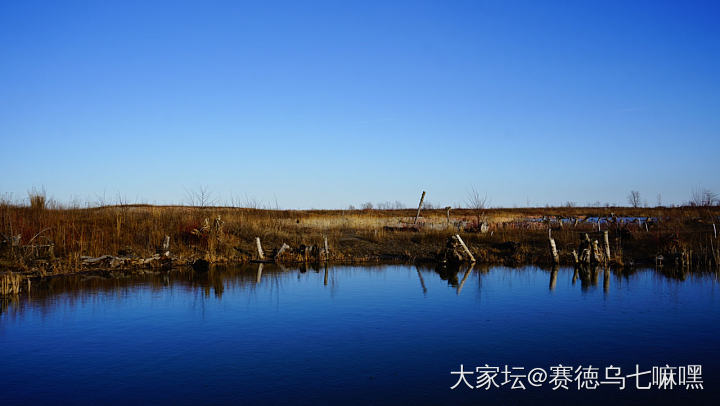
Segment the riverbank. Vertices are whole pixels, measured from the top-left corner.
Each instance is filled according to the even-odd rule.
[[[12,206],[0,206],[2,240],[0,244],[0,269],[33,277],[106,269],[126,270],[150,268],[163,269],[194,264],[237,264],[258,261],[286,263],[309,262],[362,263],[388,261],[417,262],[437,262],[452,235],[460,235],[477,263],[505,265],[547,264],[574,265],[586,241],[598,241],[602,249],[606,232],[610,256],[602,261],[617,266],[676,264],[684,266],[718,267],[717,225],[720,214],[720,207],[628,208],[624,207],[491,209],[483,210],[459,209],[423,210],[418,218],[416,210],[366,210],[302,211],[263,210],[242,208],[128,205],[78,209]],[[549,243],[551,236],[559,254],[554,258]]]

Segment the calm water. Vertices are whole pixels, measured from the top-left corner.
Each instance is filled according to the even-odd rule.
[[[462,270],[456,275],[405,265],[298,270],[254,265],[199,274],[187,271],[120,279],[67,277],[35,285],[31,297],[4,304],[0,318],[0,397],[3,405],[48,403],[59,400],[74,404],[329,404],[526,404],[570,401],[591,404],[654,402],[658,404],[716,404],[720,391],[720,287],[715,274],[669,276],[650,270],[622,273],[575,275],[571,268],[553,272],[532,267],[514,269],[498,267]],[[601,379],[607,366],[621,366],[623,375],[634,373],[636,363],[645,371],[653,366],[701,364],[704,390],[690,391],[684,389],[639,391],[629,379],[625,391],[604,384],[599,389],[578,391],[574,381],[568,390],[552,391],[549,383],[523,391],[507,385],[487,391],[460,386],[450,391],[459,376],[449,374],[463,364],[466,370],[485,365],[549,369],[556,364],[600,367]]]

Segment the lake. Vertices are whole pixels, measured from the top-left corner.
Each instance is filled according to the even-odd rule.
[[[0,319],[0,396],[3,405],[56,403],[87,404],[530,404],[569,402],[589,404],[677,403],[694,404],[716,403],[720,392],[720,287],[717,274],[651,270],[576,272],[570,267],[554,271],[532,267],[513,268],[480,266],[453,272],[412,265],[338,266],[302,269],[253,264],[239,267],[215,268],[205,274],[184,270],[119,278],[96,276],[67,276],[33,284],[31,295],[4,302]],[[488,390],[477,387],[477,379],[495,374]],[[652,382],[654,366],[658,383],[648,390],[636,389]],[[580,376],[553,390],[568,374]],[[617,373],[602,384],[611,365]],[[685,386],[702,381],[702,389]],[[534,386],[527,378],[533,370]]]

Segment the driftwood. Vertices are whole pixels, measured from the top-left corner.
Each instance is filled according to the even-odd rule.
[[[462,240],[458,234],[451,236],[447,239],[445,248],[438,253],[438,259],[442,262],[454,264],[465,262],[475,263],[476,261],[473,255]]]
[[[156,261],[160,261],[164,259],[170,260],[169,255],[161,256],[160,254],[156,254],[151,257],[145,258],[121,257],[110,255],[105,255],[98,257],[81,256],[80,258],[82,266],[91,267],[106,267],[113,268],[129,266],[145,265],[150,264]]]
[[[290,246],[285,243],[283,243],[283,244],[279,250],[277,252],[274,257],[274,258],[276,262],[284,251],[290,248]]]
[[[455,237],[458,241],[465,252],[473,263],[477,261],[475,259],[474,257],[464,242],[461,238],[459,234],[456,234]]]

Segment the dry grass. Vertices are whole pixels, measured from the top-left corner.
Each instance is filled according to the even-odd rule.
[[[591,208],[568,207],[554,208],[486,209],[483,216],[491,227],[488,233],[471,233],[477,212],[471,209],[452,210],[449,224],[444,210],[424,210],[420,227],[410,228],[415,209],[387,210],[352,210],[295,211],[218,207],[124,205],[93,208],[63,208],[47,202],[42,194],[36,194],[29,207],[0,201],[0,230],[5,240],[18,234],[23,244],[54,244],[55,266],[60,269],[78,269],[79,257],[132,252],[139,256],[152,256],[161,245],[165,236],[170,236],[172,253],[185,258],[203,256],[215,261],[244,261],[254,256],[254,238],[260,237],[267,252],[285,243],[295,248],[301,245],[320,245],[326,235],[336,259],[375,258],[386,256],[409,258],[429,258],[444,245],[445,239],[454,232],[460,232],[481,260],[489,262],[542,262],[547,260],[547,228],[551,228],[562,255],[567,255],[576,246],[580,233],[597,231],[592,224],[559,227],[557,223],[526,220],[539,217],[636,216],[660,218],[660,223],[646,230],[635,224],[609,227],[615,249],[627,256],[646,257],[678,247],[688,247],[698,254],[706,255],[718,247],[712,239],[712,222],[718,222],[719,207],[639,208],[617,207]],[[202,229],[206,219],[211,223],[219,217],[223,223],[221,236],[195,231]]]

